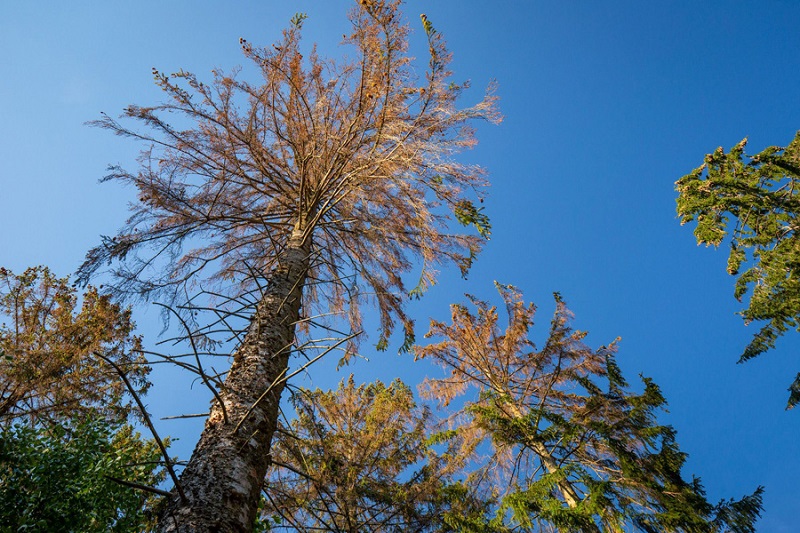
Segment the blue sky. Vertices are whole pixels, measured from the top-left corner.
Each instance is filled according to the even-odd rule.
[[[740,308],[732,296],[733,280],[724,271],[726,252],[696,247],[689,228],[681,228],[675,216],[673,183],[701,163],[704,154],[749,136],[751,153],[771,144],[786,144],[800,127],[800,4],[789,0],[753,2],[733,1],[482,2],[466,0],[408,1],[405,12],[416,31],[413,40],[424,55],[418,14],[424,11],[450,44],[456,80],[471,79],[474,89],[463,103],[474,103],[490,80],[498,80],[504,123],[478,126],[479,146],[463,158],[487,167],[492,184],[486,208],[493,221],[493,236],[466,283],[453,271],[443,271],[440,284],[411,308],[423,330],[427,317],[447,318],[449,304],[466,292],[493,299],[492,280],[518,285],[540,307],[539,327],[545,331],[553,307],[551,293],[559,290],[576,315],[574,326],[590,332],[588,343],[597,347],[621,335],[619,361],[632,382],[639,372],[654,378],[671,404],[664,421],[677,427],[680,444],[690,455],[687,471],[702,476],[712,500],[746,494],[762,483],[766,488],[766,511],[760,531],[794,531],[800,504],[798,446],[800,439],[800,412],[784,410],[788,384],[799,369],[797,333],[780,340],[778,349],[742,366],[734,363],[753,332],[734,313]],[[260,45],[274,41],[295,11],[307,12],[305,40],[320,43],[322,53],[338,56],[337,44],[346,28],[347,1],[140,2],[1,2],[0,14],[0,264],[15,270],[44,263],[62,275],[75,271],[87,249],[121,226],[134,191],[97,182],[109,163],[133,168],[138,145],[84,125],[104,112],[117,116],[126,105],[159,103],[161,95],[152,82],[151,67],[170,72],[183,68],[208,79],[213,68],[229,69],[243,62],[238,37]],[[335,373],[333,363],[313,369],[310,384],[327,388],[354,371],[359,380],[402,378],[413,384],[431,370],[389,350]],[[161,371],[147,402],[156,415],[203,411],[207,400],[201,390]],[[161,432],[182,436],[176,450],[191,450],[198,426],[190,422],[163,422]],[[136,320],[150,343],[159,332],[157,309],[136,308]]]

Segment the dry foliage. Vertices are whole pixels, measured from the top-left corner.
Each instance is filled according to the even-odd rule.
[[[477,506],[453,479],[454,464],[432,450],[427,438],[431,417],[429,410],[416,406],[411,390],[398,380],[387,387],[380,382],[356,386],[351,376],[347,383],[342,382],[336,391],[300,390],[292,397],[298,416],[281,432],[273,449],[273,468],[263,491],[267,499],[264,514],[279,517],[277,530],[347,532],[446,531],[445,520],[449,514],[475,512]],[[460,499],[449,497],[459,493]]]
[[[422,24],[429,51],[427,68],[416,68],[408,52],[409,28],[402,19],[399,1],[361,1],[350,10],[351,30],[342,40],[353,54],[339,62],[321,58],[314,47],[301,47],[302,15],[295,16],[279,42],[264,48],[240,41],[253,77],[216,71],[210,85],[183,70],[169,75],[154,70],[155,82],[169,98],[155,107],[128,106],[122,122],[104,116],[96,125],[146,144],[136,173],[113,167],[108,178],[134,186],[139,196],[125,227],[90,252],[79,274],[84,283],[106,264],[113,264],[113,288],[119,296],[159,300],[181,315],[193,350],[220,330],[233,331],[238,342],[230,371],[207,375],[195,364],[206,385],[219,388],[202,436],[180,479],[186,495],[174,498],[165,512],[164,531],[226,530],[245,531],[252,524],[292,354],[301,354],[320,327],[334,328],[346,342],[344,362],[355,352],[363,303],[376,304],[380,318],[379,347],[384,349],[398,321],[405,334],[405,350],[413,343],[413,323],[404,310],[404,303],[431,285],[441,264],[455,264],[465,273],[490,231],[488,219],[476,205],[486,184],[481,168],[456,162],[452,156],[476,143],[470,125],[474,119],[500,120],[491,93],[474,106],[459,110],[457,102],[467,86],[450,81],[449,54],[442,38],[425,16]],[[200,306],[216,314],[209,324],[193,314]],[[476,227],[472,235],[453,228],[454,222]],[[419,267],[419,278],[410,287],[406,278]],[[297,326],[311,334],[297,342]]]
[[[133,327],[129,311],[112,302],[108,296],[99,294],[96,288],[90,287],[82,294],[80,303],[75,289],[66,278],[57,278],[46,267],[35,267],[17,275],[4,268],[0,268],[0,400],[0,424],[8,425],[17,420],[35,422],[79,418],[92,412],[117,421],[124,420],[131,406],[122,399],[126,389],[116,372],[94,356],[97,351],[126,370],[141,393],[146,387],[147,367],[143,365],[139,338],[131,335]]]
[[[312,262],[303,299],[308,313],[318,304],[350,321],[351,331],[360,331],[360,304],[374,300],[380,309],[382,346],[398,317],[409,335],[411,322],[401,307],[408,294],[418,295],[434,282],[437,266],[452,261],[465,273],[481,245],[481,237],[450,233],[449,219],[476,226],[482,236],[489,236],[488,220],[470,200],[486,185],[481,168],[454,162],[452,155],[476,144],[469,122],[476,118],[499,122],[493,95],[470,108],[459,109],[456,102],[468,85],[450,81],[450,55],[440,34],[423,18],[430,56],[426,75],[420,78],[407,53],[409,32],[396,1],[362,2],[350,11],[352,30],[342,41],[355,52],[349,61],[325,60],[312,47],[304,51],[300,41],[303,16],[297,16],[277,44],[261,48],[242,40],[242,51],[260,76],[253,82],[217,70],[210,85],[183,70],[169,75],[154,71],[155,81],[169,97],[168,103],[152,107],[129,106],[124,116],[145,126],[136,130],[106,116],[94,124],[145,143],[138,173],[112,167],[109,179],[132,184],[139,196],[127,225],[90,252],[80,274],[84,281],[105,263],[115,261],[118,293],[173,302],[204,289],[234,300],[259,291],[259,279],[269,277],[293,233],[312,239]],[[402,278],[421,262],[422,268],[417,284],[410,289]],[[182,130],[165,121],[169,118],[189,126]]]

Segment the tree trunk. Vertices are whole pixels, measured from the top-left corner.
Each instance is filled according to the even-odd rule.
[[[220,395],[225,406],[225,414],[215,399],[201,437],[180,479],[185,498],[174,492],[161,516],[159,532],[249,532],[253,528],[262,486],[270,460],[269,455],[272,437],[277,427],[280,399],[284,384],[281,380],[287,371],[309,263],[311,239],[295,229],[270,278],[267,289],[257,307],[244,339],[237,351]]]
[[[558,464],[548,449],[541,441],[534,437],[526,437],[525,444],[527,446],[538,455],[547,472],[551,474],[557,473],[560,468]],[[558,482],[559,489],[565,501],[570,508],[575,508],[581,500],[581,498],[576,491],[568,479],[564,479]],[[515,405],[511,402],[506,402],[505,405],[515,419],[520,420],[525,417],[524,413]]]

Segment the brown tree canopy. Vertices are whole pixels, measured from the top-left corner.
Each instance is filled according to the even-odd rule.
[[[114,167],[108,178],[132,185],[140,196],[125,227],[90,252],[79,274],[84,282],[106,263],[114,263],[114,285],[117,295],[160,299],[188,318],[205,296],[214,295],[218,321],[209,326],[190,322],[187,339],[194,343],[219,326],[235,330],[239,342],[194,454],[182,474],[179,489],[165,512],[164,531],[247,531],[254,521],[291,356],[299,351],[295,326],[309,327],[319,314],[333,315],[329,322],[347,321],[352,341],[361,328],[361,304],[375,302],[380,314],[380,347],[384,347],[398,320],[405,331],[404,348],[410,348],[414,326],[402,307],[409,297],[421,294],[434,280],[439,265],[455,262],[465,273],[490,229],[487,217],[473,204],[486,185],[481,168],[456,162],[452,155],[475,144],[470,122],[475,119],[499,120],[491,93],[475,106],[460,110],[456,103],[467,85],[450,81],[449,54],[441,37],[424,15],[421,22],[430,52],[424,76],[419,76],[408,53],[409,28],[402,19],[399,0],[362,0],[350,10],[351,31],[342,40],[355,53],[346,61],[326,60],[299,42],[304,15],[296,15],[278,43],[264,49],[240,42],[255,81],[246,81],[244,75],[217,73],[209,85],[189,73],[153,74],[169,101],[154,107],[129,106],[125,123],[139,122],[141,130],[105,117],[96,125],[146,143],[137,173]],[[477,227],[477,235],[453,231],[452,220]],[[418,265],[421,273],[411,289],[404,278]],[[353,353],[354,341],[349,343],[344,358]]]
[[[145,390],[148,369],[139,350],[140,339],[132,335],[133,325],[129,311],[112,302],[108,295],[101,295],[95,287],[89,287],[80,297],[67,278],[57,278],[47,267],[34,267],[18,275],[4,268],[0,268],[0,426],[20,419],[35,422],[56,419],[78,418],[91,412],[119,421],[124,420],[131,407],[123,398],[126,388],[116,372],[93,354],[100,353],[123,368],[141,393]]]
[[[412,391],[398,380],[387,386],[379,382],[357,386],[351,377],[334,391],[298,389],[291,398],[298,415],[280,433],[273,448],[273,466],[264,490],[267,500],[263,515],[279,517],[275,530],[349,532],[448,531],[454,515],[481,514],[480,505],[466,489],[455,481],[453,474],[460,463],[445,452],[436,454],[430,444],[429,435],[433,421],[429,410],[416,405]]]
[[[407,329],[411,325],[401,306],[408,293],[419,294],[434,281],[438,265],[453,261],[465,272],[480,248],[481,236],[450,233],[449,218],[476,226],[482,236],[489,236],[488,220],[472,202],[486,184],[481,168],[453,161],[452,155],[476,143],[468,122],[474,119],[500,120],[491,94],[475,106],[460,110],[456,102],[469,84],[452,82],[449,69],[450,55],[440,34],[423,15],[423,26],[430,54],[426,75],[419,76],[408,53],[409,28],[402,19],[399,0],[362,2],[350,11],[352,30],[342,41],[355,52],[350,60],[338,61],[321,58],[314,47],[301,47],[302,15],[297,15],[278,43],[262,48],[241,40],[243,53],[256,73],[255,82],[246,81],[242,72],[216,72],[210,85],[183,70],[169,75],[154,70],[155,81],[169,97],[168,102],[154,107],[129,106],[123,116],[144,126],[139,130],[106,116],[94,124],[145,143],[137,173],[114,167],[107,178],[134,185],[139,196],[127,225],[90,252],[80,272],[84,281],[105,263],[115,261],[116,288],[122,294],[171,299],[197,293],[200,286],[235,299],[259,290],[259,279],[273,271],[294,232],[312,239],[312,261],[304,296],[305,308],[323,300],[327,309],[347,316],[354,331],[360,330],[360,304],[375,300],[381,312],[381,334],[386,339],[397,316]],[[402,276],[422,263],[419,281],[409,288]]]

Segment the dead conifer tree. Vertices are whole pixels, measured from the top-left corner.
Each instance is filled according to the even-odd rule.
[[[409,295],[417,295],[434,281],[437,267],[453,262],[465,272],[488,232],[488,221],[469,199],[479,197],[485,182],[481,168],[454,162],[452,155],[475,144],[469,122],[475,119],[499,120],[491,94],[471,108],[458,109],[457,100],[466,86],[451,82],[445,43],[424,15],[422,21],[430,52],[425,76],[418,76],[408,53],[409,28],[402,20],[399,1],[361,1],[349,12],[353,30],[343,41],[354,53],[348,62],[320,59],[315,49],[301,54],[300,36],[304,15],[296,16],[277,44],[262,49],[242,40],[242,50],[262,76],[255,84],[218,71],[210,85],[183,71],[169,75],[154,71],[156,83],[169,95],[166,103],[153,107],[128,106],[122,123],[106,116],[95,124],[146,144],[137,173],[114,167],[107,178],[135,186],[139,196],[127,225],[90,252],[79,274],[86,281],[107,263],[112,265],[118,295],[161,301],[177,308],[205,290],[221,296],[221,307],[257,290],[256,304],[235,313],[248,316],[247,330],[234,352],[232,364],[216,396],[202,436],[181,478],[184,497],[175,493],[164,513],[162,531],[248,531],[253,525],[298,323],[321,308],[349,322],[352,332],[360,331],[362,304],[374,302],[380,314],[379,346],[383,346],[398,322],[406,333],[406,347],[412,343],[412,322],[402,309]],[[449,226],[453,214],[460,223],[475,226],[481,235],[454,234]],[[410,291],[402,277],[421,263],[420,282]],[[126,126],[133,120],[141,129]]]

